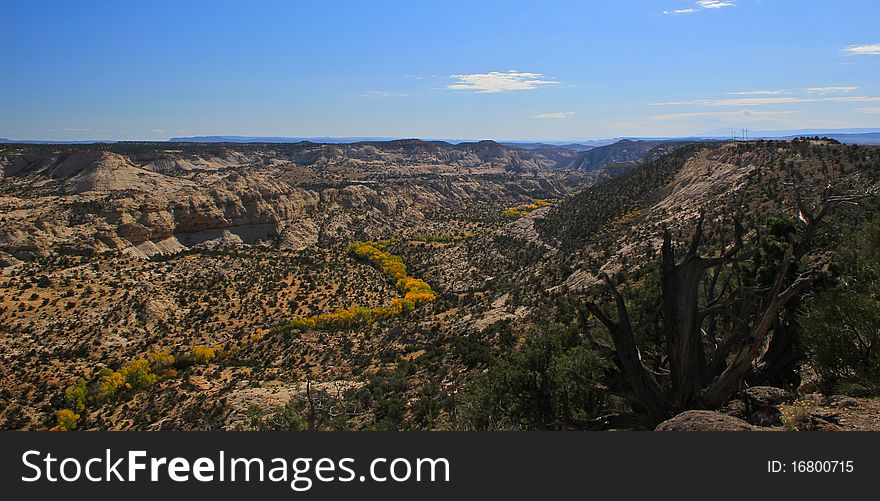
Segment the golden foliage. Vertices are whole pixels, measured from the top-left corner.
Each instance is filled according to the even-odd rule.
[[[177,373],[173,366],[175,360],[174,357],[165,351],[157,351],[149,354],[147,356],[152,371],[155,372],[159,379],[164,379],[174,377],[176,377]]]
[[[617,218],[611,222],[612,225],[617,226],[621,226],[626,224],[630,222],[636,218],[641,214],[641,210],[637,209],[622,215]]]
[[[161,380],[175,377],[179,374],[174,367],[175,357],[166,351],[157,351],[147,354],[145,358],[138,359],[125,363],[117,370],[104,367],[98,371],[91,384],[85,379],[80,377],[64,390],[64,399],[69,408],[56,411],[58,423],[52,430],[65,430],[74,429],[79,418],[77,412],[81,412],[91,405],[98,405],[118,397],[128,392],[148,389]],[[193,347],[188,359],[195,364],[206,364],[226,353],[220,345]]]
[[[255,332],[251,334],[249,338],[251,342],[254,342],[262,340],[266,334],[268,334],[269,331],[265,329],[261,329],[257,328]]]
[[[367,261],[378,269],[388,278],[394,282],[407,278],[407,269],[401,257],[383,251],[386,243],[382,242],[355,242],[349,246],[349,253],[356,258]]]
[[[148,355],[146,359],[136,359],[125,364],[116,371],[108,368],[102,368],[98,373],[98,390],[95,397],[98,402],[102,402],[111,399],[128,390],[143,390],[151,387],[163,378],[175,377],[178,373],[171,367],[174,357],[165,352],[156,352]]]
[[[218,352],[222,350],[219,346],[212,346],[214,347],[206,346],[196,346],[192,348],[191,357],[194,364],[199,365],[205,365],[210,363],[218,356]]]
[[[297,329],[317,329],[321,330],[346,329],[361,325],[366,325],[373,322],[412,312],[418,306],[435,300],[437,296],[428,283],[423,280],[409,276],[402,258],[384,251],[385,247],[391,243],[386,240],[375,242],[356,242],[350,245],[349,252],[353,257],[367,262],[381,271],[389,281],[393,282],[404,297],[392,299],[390,306],[381,306],[373,308],[358,306],[334,312],[293,319],[288,326]]]
[[[76,429],[80,415],[69,409],[61,409],[56,412],[56,417],[57,423],[55,427],[51,428],[51,431],[70,431]]]
[[[521,217],[535,210],[552,205],[552,202],[540,199],[534,199],[530,204],[524,204],[505,209],[502,213],[502,217]]]
[[[146,389],[152,386],[158,381],[158,376],[153,372],[148,360],[144,359],[138,359],[123,365],[118,372],[124,379],[126,389]]]
[[[98,400],[101,401],[111,399],[118,393],[119,389],[124,387],[125,382],[125,378],[120,372],[112,370],[108,368],[102,368],[99,372],[99,387]]]

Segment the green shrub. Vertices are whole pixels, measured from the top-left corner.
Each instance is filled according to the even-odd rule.
[[[802,338],[811,360],[811,365],[819,377],[821,385],[828,391],[853,395],[877,393],[880,389],[880,213],[875,213],[873,218],[860,225],[838,249],[831,267],[834,282],[828,291],[819,294],[816,298],[801,314],[799,320],[803,331]]]
[[[606,362],[587,345],[575,326],[566,329],[556,323],[546,326],[538,326],[530,332],[521,346],[495,362],[486,373],[471,384],[462,396],[457,411],[461,428],[471,430],[556,430],[577,428],[609,407],[608,393],[598,384]]]
[[[811,358],[812,366],[824,385],[830,389],[838,389],[847,385],[851,394],[854,389],[853,384],[862,386],[867,390],[880,387],[880,301],[868,294],[848,292],[830,292],[820,296],[814,305],[803,314],[800,320],[803,331],[803,339]]]
[[[65,389],[65,400],[68,406],[72,408],[76,412],[80,412],[84,410],[87,402],[87,385],[85,380],[81,377],[75,381],[77,382]]]

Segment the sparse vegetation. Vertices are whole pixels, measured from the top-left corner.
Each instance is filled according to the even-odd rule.
[[[880,215],[875,215],[873,219],[862,224],[838,253],[827,290],[821,291],[804,305],[799,319],[812,368],[817,374],[824,389],[831,392],[864,395],[876,394],[880,389]]]
[[[519,205],[505,209],[502,213],[502,216],[510,218],[523,216],[535,210],[552,205],[552,202],[546,200],[536,199],[531,202],[531,203]]]
[[[440,162],[421,171],[405,162],[391,171],[367,155],[355,162],[336,162],[327,148],[314,146],[182,146],[173,158],[190,166],[186,171],[159,162],[153,166],[168,179],[187,180],[208,204],[195,210],[182,205],[156,208],[157,195],[135,190],[69,194],[60,206],[60,181],[27,173],[2,180],[1,218],[10,229],[64,222],[79,239],[14,251],[0,246],[0,332],[4,340],[3,426],[28,429],[373,429],[594,429],[647,427],[644,404],[633,400],[611,333],[587,311],[584,300],[592,300],[614,324],[621,322],[614,294],[600,282],[606,272],[624,299],[641,360],[669,400],[677,399],[668,347],[663,277],[664,229],[680,264],[690,245],[701,208],[705,221],[696,256],[721,256],[735,241],[734,214],[743,225],[741,258],[705,275],[696,288],[698,308],[714,311],[701,322],[700,342],[706,355],[741,350],[735,334],[760,314],[790,247],[803,241],[805,225],[797,211],[798,201],[818,200],[829,183],[839,193],[863,193],[880,178],[877,149],[813,140],[677,145],[672,154],[587,172],[515,171],[485,162],[466,174]],[[785,286],[809,270],[813,279],[773,316],[767,339],[767,365],[754,364],[741,381],[809,391],[870,395],[877,391],[871,335],[877,292],[876,267],[867,260],[880,245],[870,223],[876,202],[862,198],[834,213],[811,239],[810,250],[785,270]],[[268,206],[296,216],[255,239],[229,225],[222,230],[237,233],[145,258],[125,238],[150,238],[145,246],[158,245],[165,230],[152,221],[174,221],[178,214],[222,214],[231,221],[242,216],[220,210],[201,185],[203,177],[231,200],[250,192],[258,209],[246,217],[259,220]],[[142,165],[165,156],[149,144],[98,146]],[[782,419],[790,429],[816,429],[823,417],[795,408]],[[101,218],[120,207],[138,207],[123,217],[148,224],[121,226],[123,238]],[[195,158],[228,159],[229,167],[199,165]],[[553,206],[513,225],[510,220],[549,205]],[[834,329],[840,318],[851,319],[849,327]],[[91,148],[75,145],[58,156]]]
[[[407,269],[402,259],[383,250],[389,244],[388,240],[377,242],[356,242],[350,245],[349,252],[354,258],[366,261],[380,270],[387,279],[403,294],[403,298],[393,298],[388,306],[379,306],[372,308],[359,306],[292,320],[288,327],[295,329],[348,329],[387,319],[414,311],[416,307],[435,300],[438,296],[425,281],[411,277],[407,273]]]

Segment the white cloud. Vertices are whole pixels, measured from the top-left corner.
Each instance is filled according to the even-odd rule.
[[[814,101],[831,102],[875,102],[880,101],[880,97],[856,96],[848,96],[844,97],[840,97],[828,98],[817,99]]]
[[[410,95],[406,93],[398,93],[387,91],[369,91],[361,95],[364,97],[405,97]]]
[[[732,1],[705,0],[704,0],[700,0],[696,2],[698,6],[703,9],[717,9],[727,7],[732,7],[736,6],[736,3]]]
[[[707,101],[701,100],[693,100],[689,101],[673,101],[661,102],[649,103],[650,106],[669,106],[692,105],[703,104]]]
[[[575,114],[575,112],[556,112],[552,113],[547,113],[535,115],[530,118],[537,119],[564,119],[569,117]]]
[[[843,49],[842,50],[851,54],[858,55],[880,55],[880,43],[876,43],[874,44],[869,44],[851,45]]]
[[[738,98],[716,99],[708,99],[684,101],[677,101],[650,103],[653,106],[672,106],[689,105],[712,106],[758,106],[770,104],[785,104],[812,101],[808,99],[792,97],[758,97],[756,98]]]
[[[858,89],[860,87],[852,86],[831,86],[827,87],[819,87],[807,88],[805,92],[812,94],[818,94],[822,95],[838,93],[848,93]]]
[[[753,90],[751,91],[745,91],[731,92],[725,93],[728,95],[777,95],[786,93],[784,90]]]
[[[843,96],[841,97],[819,97],[815,98],[795,97],[767,97],[745,98],[711,99],[649,103],[653,106],[673,106],[688,105],[711,106],[757,106],[802,103],[829,102],[871,102],[880,101],[880,97],[860,96]]]
[[[690,8],[678,9],[670,11],[665,9],[662,13],[665,15],[676,14],[691,14],[706,9],[718,9],[726,7],[735,7],[736,3],[734,1],[720,0],[697,0],[695,7]]]
[[[750,110],[743,110],[738,112],[702,112],[680,113],[656,115],[650,117],[651,120],[660,121],[678,121],[698,119],[722,119],[729,122],[742,122],[760,120],[776,119],[796,113],[796,111],[762,112],[758,112]]]
[[[856,111],[860,113],[873,114],[880,114],[880,107],[866,107],[864,108],[858,108]]]
[[[774,104],[785,104],[809,101],[803,98],[789,97],[765,97],[761,98],[734,98],[714,100],[707,100],[700,103],[709,106],[758,106]]]
[[[544,86],[558,83],[557,81],[544,79],[544,75],[538,73],[520,72],[513,69],[506,72],[494,72],[478,74],[462,74],[450,75],[456,82],[447,86],[448,89],[459,90],[472,90],[478,93],[496,93],[519,90],[529,90]]]

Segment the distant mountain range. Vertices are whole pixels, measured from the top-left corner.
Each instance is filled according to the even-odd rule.
[[[749,130],[749,137],[761,138],[768,137],[779,138],[789,136],[809,136],[835,134],[857,134],[880,133],[880,128],[877,127],[873,128],[849,128],[827,129],[816,128],[802,129],[768,130],[755,131]],[[717,129],[700,135],[698,137],[711,137],[730,138],[731,130]],[[740,130],[736,130],[738,135]]]
[[[562,148],[579,151],[613,144],[623,139],[650,141],[679,141],[724,140],[731,139],[731,133],[720,130],[714,130],[704,134],[686,137],[623,137],[592,140],[542,141],[497,141],[505,146],[520,149],[531,149]],[[235,136],[204,136],[172,137],[167,142],[214,143],[266,143],[283,144],[305,142],[328,144],[346,144],[368,142],[384,142],[402,139],[393,137],[331,137]],[[880,128],[851,128],[847,129],[811,129],[787,130],[749,131],[748,139],[789,139],[805,136],[813,136],[828,137],[848,144],[880,144]],[[113,143],[118,141],[110,140],[90,140],[68,141],[46,140],[12,140],[0,137],[0,144],[72,144]],[[477,142],[471,139],[426,139],[426,141],[441,141],[452,144]],[[164,142],[162,141],[143,141],[147,142]],[[738,135],[742,132],[736,131]]]
[[[264,136],[194,136],[190,137],[171,137],[168,142],[224,143],[277,143],[284,144],[289,143],[308,142],[328,144],[340,144],[364,142],[378,142],[396,140],[401,138],[387,137],[287,137]]]
[[[748,139],[780,139],[789,140],[797,137],[812,136],[828,137],[849,144],[880,144],[880,128],[848,128],[846,129],[812,129],[782,130],[748,131]],[[715,139],[731,139],[731,132],[715,130],[700,137]],[[741,136],[741,131],[737,130],[736,134]]]
[[[849,134],[838,134],[834,133],[828,134],[815,134],[817,135],[834,139],[845,144],[879,145],[880,145],[880,132],[873,133]],[[785,136],[781,139],[793,139],[804,135]]]
[[[507,147],[522,149],[535,149],[558,148],[570,149],[580,151],[592,148],[610,145],[615,143],[621,140],[621,138],[612,138],[610,139],[576,141],[543,141],[539,142],[517,141],[500,141],[501,144]]]
[[[72,141],[50,140],[13,140],[6,138],[0,138],[0,144],[83,144],[114,143],[119,141],[111,140],[86,140]]]

